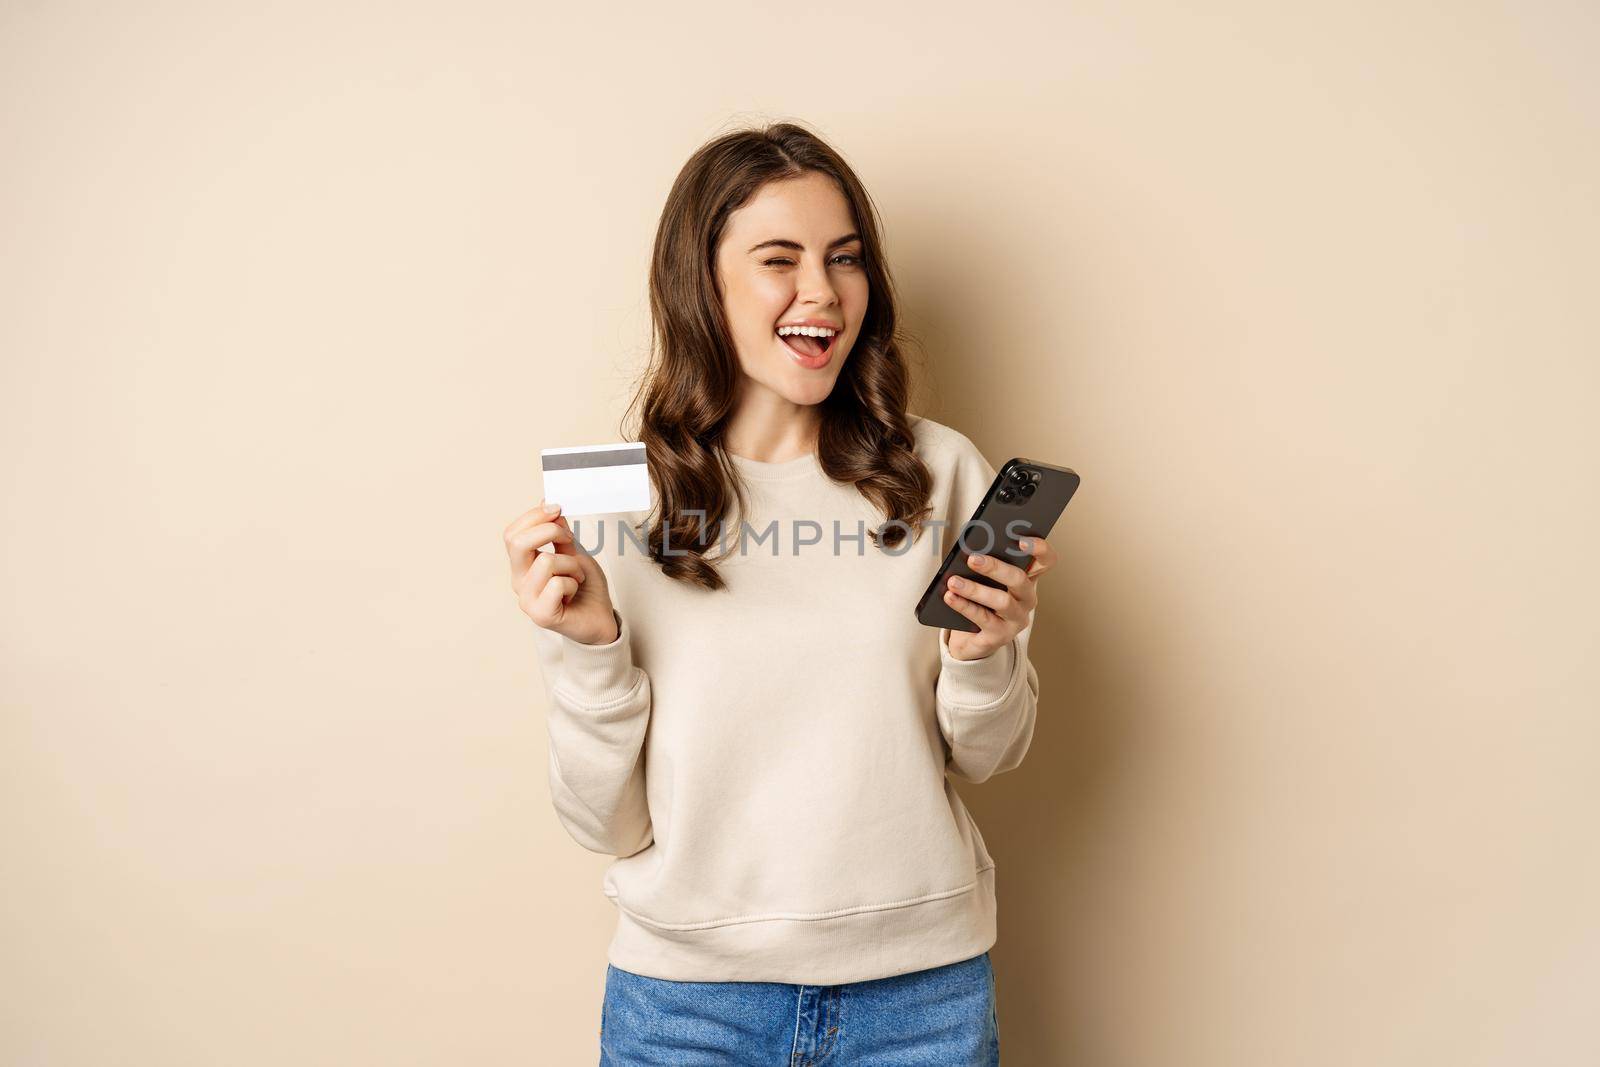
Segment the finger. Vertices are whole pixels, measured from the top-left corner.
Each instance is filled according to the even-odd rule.
[[[534,599],[527,613],[539,625],[547,627],[560,621],[566,610],[565,600],[577,591],[577,583],[575,579],[562,575],[556,575],[551,578]]]
[[[539,504],[520,515],[508,525],[505,531],[505,537],[509,538],[515,533],[539,522],[552,518],[559,513],[560,504],[549,504],[542,500]],[[545,510],[553,507],[555,511]]]
[[[555,517],[552,521],[567,533],[568,537],[553,546],[555,550],[566,554],[586,556],[591,555],[582,546],[568,522],[567,516],[563,514]]]
[[[547,511],[544,503],[520,515],[506,527],[503,536],[508,546],[514,538],[543,523],[551,521],[559,515],[559,505],[547,505],[558,510],[554,512]]]
[[[1028,578],[1034,578],[1055,566],[1058,560],[1058,553],[1043,539],[1031,535],[1023,539],[1027,546],[1021,549],[1034,557],[1026,572]]]
[[[558,553],[560,543],[572,540],[571,531],[561,522],[539,522],[506,535],[506,547],[514,575],[522,575],[532,563],[534,554],[545,544],[556,543]]]
[[[585,578],[600,576],[603,572],[593,553],[589,550],[568,524],[566,516],[562,514],[553,521],[567,533],[566,537],[553,543],[554,552],[577,561]],[[596,552],[601,548],[598,542]],[[601,539],[603,542],[603,529]]]
[[[519,598],[536,596],[552,575],[560,574],[572,577],[581,584],[585,579],[581,563],[576,557],[555,553],[537,552],[537,557],[524,575],[513,584]]]
[[[558,545],[572,539],[571,531],[558,522],[541,522],[525,528],[508,536],[506,542],[508,553],[514,565],[520,563],[523,569],[531,562],[532,554],[546,544]]]
[[[979,625],[981,630],[987,632],[992,631],[1003,624],[997,614],[987,607],[959,594],[947,589],[944,596],[945,602],[965,617]]]
[[[997,589],[972,580],[952,575],[947,584],[948,588],[964,599],[980,604],[999,616],[1014,615],[1015,596],[1008,589]]]
[[[992,555],[979,554],[969,556],[967,563],[975,572],[998,581],[1014,592],[1020,591],[1027,580],[1027,575],[1021,568]]]

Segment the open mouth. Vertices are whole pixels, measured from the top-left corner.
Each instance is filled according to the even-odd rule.
[[[779,334],[779,338],[797,355],[808,360],[813,360],[821,357],[828,353],[837,340],[837,334],[818,335],[811,333],[787,333]]]

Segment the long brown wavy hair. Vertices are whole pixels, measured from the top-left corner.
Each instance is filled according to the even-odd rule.
[[[624,419],[640,408],[639,426],[625,437],[645,443],[650,474],[657,491],[657,510],[648,521],[647,551],[666,576],[716,591],[725,583],[705,553],[719,542],[732,503],[742,517],[749,507],[743,483],[723,444],[724,429],[734,409],[740,370],[716,275],[716,255],[728,218],[768,183],[818,172],[831,177],[852,207],[870,288],[864,323],[829,396],[822,403],[817,452],[822,471],[833,481],[854,484],[885,518],[869,535],[880,550],[919,534],[928,515],[932,475],[915,453],[907,412],[910,382],[897,331],[895,290],[882,250],[879,218],[868,192],[843,158],[817,135],[795,123],[783,122],[725,134],[703,144],[682,167],[670,190],[656,232],[649,279],[653,331],[650,359]]]

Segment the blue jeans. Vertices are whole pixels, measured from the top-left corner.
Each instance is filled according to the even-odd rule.
[[[755,1067],[928,1067],[996,1067],[1000,1059],[994,975],[988,952],[968,960],[888,978],[828,986],[759,982],[677,982],[638,975],[607,964],[601,1023],[601,1067],[748,1065]]]

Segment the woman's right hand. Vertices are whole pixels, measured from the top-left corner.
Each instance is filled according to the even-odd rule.
[[[538,625],[583,644],[608,644],[617,639],[618,628],[605,576],[597,562],[578,545],[557,504],[548,512],[542,504],[518,517],[505,530],[504,538],[510,561],[513,587],[522,610]],[[553,552],[539,551],[547,543],[553,546]]]

